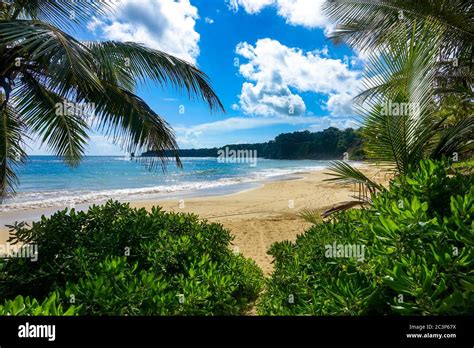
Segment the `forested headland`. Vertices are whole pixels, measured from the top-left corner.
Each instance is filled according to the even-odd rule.
[[[314,159],[321,160],[342,158],[346,152],[350,159],[357,160],[363,159],[364,155],[362,147],[362,140],[361,129],[355,130],[351,128],[341,130],[331,127],[318,132],[303,131],[279,134],[274,140],[262,143],[225,145],[219,148],[183,149],[179,149],[179,156],[184,157],[218,157],[218,151],[223,148],[229,148],[229,150],[256,150],[258,157],[273,159]],[[141,154],[145,157],[150,157],[156,155],[152,150]]]

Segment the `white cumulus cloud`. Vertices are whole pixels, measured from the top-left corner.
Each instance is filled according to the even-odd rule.
[[[345,116],[352,115],[351,106],[353,97],[359,92],[361,73],[357,70],[352,70],[339,59],[332,59],[327,57],[327,48],[310,52],[305,52],[298,48],[290,48],[273,39],[266,38],[258,40],[254,46],[245,42],[238,43],[235,52],[249,61],[240,65],[239,72],[247,81],[243,83],[242,90],[239,97],[241,110],[246,114],[267,116],[276,115],[303,115],[306,111],[306,106],[304,100],[298,93],[318,93],[328,97],[323,106],[332,116]]]
[[[195,29],[196,21],[199,17],[197,8],[191,4],[189,0],[120,0],[109,3],[114,7],[112,13],[108,16],[99,18],[93,17],[87,28],[101,38],[112,40],[140,42],[152,48],[161,50],[177,56],[194,64],[200,52],[199,45],[200,35]]]
[[[328,19],[322,12],[322,5],[325,0],[228,0],[228,7],[234,11],[238,11],[240,7],[246,12],[250,14],[256,14],[266,7],[276,7],[278,15],[284,18],[289,25],[300,25],[309,28],[322,28],[326,30],[329,30],[331,26]]]
[[[248,13],[253,14],[260,12],[264,7],[268,6],[273,5],[275,1],[273,0],[228,0],[227,2],[230,9],[234,11],[238,11],[240,6],[241,7]]]

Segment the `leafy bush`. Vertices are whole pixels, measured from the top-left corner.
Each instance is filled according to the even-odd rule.
[[[423,161],[419,170],[391,182],[389,191],[379,194],[369,209],[351,210],[340,213],[335,219],[315,225],[293,243],[283,242],[274,244],[268,253],[275,257],[275,269],[258,304],[259,313],[267,315],[354,315],[387,314],[430,315],[474,313],[474,219],[474,197],[473,176],[451,175],[445,162]],[[362,259],[359,254],[327,254],[335,246],[355,245],[364,251]]]
[[[0,305],[0,315],[10,315],[26,316],[28,315],[41,316],[56,315],[54,316],[63,315],[61,316],[77,315],[80,308],[71,304],[67,310],[63,310],[63,306],[58,299],[58,295],[54,292],[40,304],[36,299],[25,298],[20,295],[13,300],[6,300],[4,306]]]
[[[102,315],[159,315],[163,314],[204,315],[232,315],[242,313],[255,300],[263,285],[263,274],[253,261],[233,253],[229,247],[233,237],[221,225],[198,220],[198,216],[163,212],[160,208],[153,208],[150,213],[144,209],[131,209],[128,205],[110,201],[102,206],[93,206],[86,212],[80,212],[64,210],[33,224],[31,228],[20,225],[12,226],[13,234],[10,243],[34,243],[38,245],[38,261],[34,262],[28,259],[6,259],[0,265],[0,300],[5,301],[19,295],[40,299],[50,297],[52,293],[58,293],[65,308],[72,302],[78,306],[73,312],[80,314]]]

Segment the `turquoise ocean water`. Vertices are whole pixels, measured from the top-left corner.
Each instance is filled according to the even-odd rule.
[[[170,196],[177,197],[192,194],[197,195],[201,194],[210,195],[237,192],[266,181],[289,177],[300,172],[325,168],[330,161],[304,160],[271,160],[258,158],[256,163],[221,163],[215,158],[182,158],[183,168],[178,168],[173,164],[169,164],[165,173],[160,168],[150,171],[143,164],[125,157],[115,156],[102,157],[96,156],[86,157],[77,168],[69,168],[58,158],[51,156],[32,156],[27,164],[19,169],[20,185],[15,196],[8,198],[0,207],[0,211],[45,207],[64,206],[72,203],[79,204],[101,202],[108,199],[129,200],[144,200]]]

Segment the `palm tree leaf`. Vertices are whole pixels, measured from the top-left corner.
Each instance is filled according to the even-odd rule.
[[[358,200],[354,201],[349,201],[340,203],[322,213],[322,217],[325,218],[333,214],[350,209],[357,206],[361,206],[365,205],[370,204],[368,201]]]
[[[364,131],[366,138],[365,147],[369,158],[385,164],[395,163],[398,172],[403,174],[411,167],[417,164],[425,155],[431,139],[441,124],[434,122],[433,116],[435,109],[434,86],[436,66],[436,56],[444,29],[426,21],[421,25],[414,22],[411,30],[403,26],[394,31],[393,35],[386,45],[371,57],[366,70],[366,79],[365,86],[369,88],[357,101],[357,109],[363,115]],[[398,106],[398,112],[391,113],[391,105]],[[424,28],[417,30],[420,25]]]
[[[9,104],[5,103],[4,97],[0,93],[0,180],[0,204],[8,194],[14,193],[15,187],[19,182],[15,170],[18,165],[24,162],[26,155],[25,151],[23,149],[23,144],[25,127],[20,117],[14,108]]]
[[[217,110],[224,111],[224,107],[213,90],[206,74],[187,62],[158,50],[152,49],[137,43],[129,42],[122,42],[107,41],[103,42],[85,42],[84,45],[87,46],[97,59],[101,67],[103,67],[103,74],[110,80],[115,79],[120,82],[125,80],[127,83],[132,80],[145,83],[149,80],[159,83],[161,86],[170,85],[179,90],[186,90],[191,98],[195,96],[207,102],[211,110]],[[126,72],[130,75],[118,77],[117,71],[123,74]]]
[[[35,79],[32,75],[25,74],[22,85],[16,89],[12,99],[19,113],[31,132],[40,136],[41,143],[46,143],[51,150],[68,164],[74,166],[78,164],[84,154],[84,150],[88,140],[87,131],[89,127],[84,119],[73,111],[69,111],[62,106],[72,102],[63,98],[53,91],[49,90]]]
[[[166,153],[170,151],[174,154],[177,165],[181,165],[177,151],[178,147],[174,138],[174,134],[167,122],[156,113],[139,97],[125,89],[115,85],[111,84],[106,81],[101,81],[105,90],[105,94],[79,94],[79,98],[90,103],[94,106],[94,117],[92,122],[92,126],[100,131],[110,137],[113,142],[119,145],[126,151],[131,153],[135,153],[148,150],[156,152],[163,166],[167,161]],[[155,163],[154,158],[143,159],[148,164],[153,167]]]
[[[386,36],[398,23],[403,22],[411,27],[413,21],[435,20],[448,29],[445,36],[445,49],[449,52],[461,46],[472,46],[474,39],[474,19],[472,15],[472,4],[464,0],[427,0],[423,1],[401,0],[327,0],[324,5],[325,14],[337,23],[336,29],[330,36],[338,42],[343,41],[360,48],[369,48],[377,47],[385,43]]]
[[[106,15],[112,13],[112,7],[107,1],[75,0],[14,0],[11,4],[10,19],[30,19],[43,21],[64,29],[75,29],[76,26],[88,22],[94,16]]]
[[[327,181],[334,181],[343,184],[361,184],[366,185],[370,189],[372,193],[376,190],[380,191],[385,189],[384,187],[368,178],[368,177],[359,170],[353,167],[348,163],[344,161],[332,161],[328,168],[332,172],[325,173],[334,177],[330,178],[324,180]]]
[[[33,133],[57,155],[61,157],[70,165],[76,165],[83,155],[89,132],[93,126],[102,131],[125,150],[131,152],[150,150],[157,152],[162,165],[166,162],[169,151],[175,156],[177,164],[181,165],[173,132],[168,124],[141,99],[134,92],[136,84],[154,82],[163,86],[168,85],[187,92],[189,97],[203,99],[211,109],[224,111],[223,106],[213,90],[207,76],[195,66],[165,53],[134,43],[103,42],[99,43],[81,43],[68,34],[52,25],[66,21],[66,14],[81,7],[81,0],[73,4],[49,3],[39,0],[26,1],[18,0],[14,4],[2,8],[0,14],[0,73],[2,103],[13,107],[29,133]],[[58,106],[69,104],[92,106],[94,114],[89,124],[82,114],[64,112],[56,113]],[[14,172],[7,160],[2,162],[5,167],[2,184],[5,192],[14,180]],[[97,8],[85,4],[82,20],[86,20],[84,13]],[[146,163],[153,168],[157,159],[152,158]],[[8,117],[2,109],[4,119]],[[131,64],[123,64],[128,60]]]
[[[436,142],[434,147],[431,150],[430,157],[440,159],[443,155],[450,157],[456,153],[460,153],[469,146],[474,138],[474,115],[460,120],[454,124],[442,129]]]
[[[316,225],[322,222],[322,214],[320,210],[316,209],[306,209],[308,208],[301,210],[298,214],[298,216],[308,222]]]
[[[50,84],[56,92],[64,97],[75,88],[86,90],[92,90],[98,93],[104,93],[96,72],[93,55],[86,47],[65,32],[47,24],[35,21],[24,20],[20,21],[0,20],[0,47],[6,47],[7,51],[2,56],[7,55],[10,59],[3,59],[0,63],[0,74],[4,76],[9,73],[16,71],[26,71],[47,74],[50,80]],[[22,61],[19,67],[15,65],[15,59],[21,59]],[[9,50],[13,53],[8,55]]]
[[[472,97],[472,83],[474,79],[474,71],[472,63],[474,47],[474,19],[471,1],[461,0],[426,0],[422,1],[404,0],[327,0],[324,6],[324,12],[337,23],[334,32],[330,35],[337,43],[344,42],[363,52],[371,53],[380,49],[389,42],[394,31],[401,26],[415,29],[415,37],[419,37],[423,25],[414,27],[414,23],[431,23],[444,29],[438,54],[437,83],[436,91],[442,98],[447,93],[456,93]],[[455,67],[453,64],[455,58],[458,63]],[[416,43],[424,43],[419,38]]]

